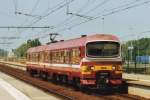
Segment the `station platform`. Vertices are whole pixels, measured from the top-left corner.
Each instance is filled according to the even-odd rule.
[[[16,79],[12,77],[1,72],[0,73],[0,100],[61,100],[60,98],[52,94],[48,93],[45,92],[31,85]]]
[[[26,70],[26,64],[24,64],[16,62],[12,62],[8,61],[7,62],[5,61],[1,61],[0,59],[0,63],[10,66],[16,68],[23,70]]]
[[[0,79],[0,96],[1,100],[31,100],[31,99],[15,88],[10,84],[1,78]]]
[[[138,85],[142,85],[150,87],[150,75],[134,74],[134,73],[129,74],[127,73],[123,73],[123,78],[127,80],[129,84],[130,83],[137,84]]]
[[[123,77],[126,81],[128,84],[128,93],[131,94],[136,95],[147,98],[148,99],[150,99],[150,75],[135,74],[133,73],[129,74],[127,73],[123,73]]]

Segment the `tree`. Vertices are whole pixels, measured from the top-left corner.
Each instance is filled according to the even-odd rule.
[[[129,54],[128,49],[128,47],[130,47],[132,43],[133,48],[137,48],[133,50],[136,50],[136,52],[133,51],[132,54],[133,57],[131,58],[134,58],[133,61],[135,58],[134,55],[142,56],[145,55],[150,55],[150,38],[142,38],[138,40],[132,40],[127,42],[123,44],[122,45],[122,53],[124,58],[128,58],[128,52]]]
[[[40,46],[41,45],[41,41],[40,43],[39,39],[35,39],[33,40],[27,40],[27,42],[22,44],[17,48],[14,50],[14,54],[18,57],[25,57],[26,55],[27,50],[32,47]]]
[[[38,38],[37,38],[33,40],[33,47],[36,46],[42,45],[41,44],[41,43]]]

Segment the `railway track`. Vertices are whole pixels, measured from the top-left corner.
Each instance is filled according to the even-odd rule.
[[[26,71],[19,69],[11,67],[7,66],[9,65],[0,64],[0,71],[1,71],[14,77],[21,80],[33,85],[47,92],[49,92],[61,97],[62,98],[66,100],[66,99],[71,100],[92,100],[90,99],[95,100],[148,100],[146,99],[141,97],[128,94],[107,94],[105,95],[96,93],[96,95],[94,95],[95,93],[84,92],[75,90],[75,89],[70,86],[69,87],[65,85],[54,84],[50,82],[44,81],[38,78],[31,77]]]

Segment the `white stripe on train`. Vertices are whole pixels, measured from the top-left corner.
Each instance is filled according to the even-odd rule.
[[[76,68],[80,68],[80,65],[74,64],[57,64],[43,63],[39,63],[31,62],[27,62],[27,64],[32,64],[39,65],[47,67],[53,66],[54,67],[69,67]]]

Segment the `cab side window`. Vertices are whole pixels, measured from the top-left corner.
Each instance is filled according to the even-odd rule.
[[[64,57],[64,62],[67,64],[71,63],[70,62],[70,51],[69,50],[65,50]]]

